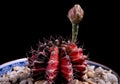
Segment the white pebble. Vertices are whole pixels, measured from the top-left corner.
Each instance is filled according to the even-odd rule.
[[[107,72],[106,74],[102,75],[102,79],[105,81],[109,81],[107,76]]]
[[[19,84],[26,84],[27,82],[27,80],[22,80],[22,82],[21,80]]]
[[[83,84],[90,84],[87,82],[82,82],[84,83],[80,83]],[[79,82],[78,84],[80,84]]]
[[[28,84],[33,84],[33,79],[32,78],[28,78],[27,80]]]
[[[113,84],[109,81],[107,81],[106,84]]]
[[[16,66],[12,69],[16,71],[25,69],[25,67],[23,66]]]
[[[33,84],[48,84],[48,82],[43,80],[39,80],[41,81],[37,81]]]
[[[98,80],[98,84],[106,84],[104,80],[100,79]]]
[[[12,84],[9,82],[3,81],[5,82],[0,82],[0,84]]]
[[[94,71],[95,67],[96,66],[92,66],[88,65],[87,67],[87,71]]]
[[[6,82],[5,84],[12,84],[10,82]]]
[[[21,69],[17,71],[17,74],[23,73],[25,71]]]
[[[87,80],[88,78],[88,77],[86,73],[83,77],[84,80]]]
[[[8,73],[6,74],[8,75],[16,75],[18,73],[16,71],[12,71]]]
[[[29,76],[25,73],[19,73],[21,74],[17,74],[19,75],[19,79],[22,80],[27,78]]]
[[[6,78],[1,77],[0,80],[0,82],[6,81],[10,81],[9,80],[6,76]]]
[[[9,78],[10,81],[12,81],[12,83],[18,82],[17,81],[18,78],[14,75],[10,75]]]
[[[118,84],[118,80],[116,76],[115,75],[111,73],[107,73],[108,80],[112,83],[114,84]]]
[[[88,71],[87,73],[88,77],[93,78],[94,76],[94,71]]]
[[[73,80],[73,84],[79,84],[79,81],[75,79]]]
[[[101,67],[99,67],[95,69],[95,74],[100,75],[104,72],[104,69]]]

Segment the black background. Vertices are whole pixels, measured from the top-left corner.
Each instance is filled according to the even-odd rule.
[[[117,72],[118,74],[120,69],[120,65],[119,56],[120,56],[119,51],[119,33],[118,29],[119,27],[118,8],[116,4],[117,2],[116,3],[112,2],[106,2],[95,0],[60,0],[50,1],[52,0],[46,1],[42,1],[42,0],[39,2],[3,2],[1,8],[1,12],[0,39],[0,64],[9,61],[20,58],[25,57],[26,53],[30,48],[30,46],[31,46],[35,45],[38,41],[38,40],[44,38],[42,37],[49,38],[51,35],[56,36],[60,36],[60,35],[66,38],[70,37],[71,33],[71,24],[68,18],[67,17],[68,10],[75,4],[80,4],[83,9],[85,13],[84,17],[81,23],[80,24],[78,39],[80,41],[80,45],[84,43],[84,47],[89,54],[89,59],[105,65],[111,68]]]

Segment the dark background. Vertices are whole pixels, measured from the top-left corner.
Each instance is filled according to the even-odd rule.
[[[86,52],[89,52],[89,59],[105,65],[111,68],[117,72],[118,73],[120,73],[120,64],[119,55],[120,57],[119,50],[119,32],[118,28],[119,28],[118,8],[116,4],[117,2],[116,3],[112,2],[106,2],[95,0],[57,0],[53,1],[49,0],[50,1],[32,2],[3,2],[1,8],[1,14],[0,19],[1,17],[0,29],[1,27],[0,34],[0,64],[4,63],[5,62],[24,57],[26,57],[26,52],[31,48],[29,47],[35,45],[38,41],[38,40],[44,38],[42,37],[49,38],[52,34],[53,38],[55,36],[60,36],[60,35],[66,38],[70,37],[71,33],[71,24],[68,18],[67,17],[67,13],[70,8],[76,3],[80,4],[83,9],[85,13],[84,17],[81,23],[80,24],[78,39],[80,42],[79,46],[80,45],[84,43],[84,47],[86,50]]]

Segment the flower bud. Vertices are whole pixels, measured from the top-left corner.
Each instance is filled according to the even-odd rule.
[[[84,11],[83,10],[79,4],[74,5],[71,9],[70,9],[68,13],[68,17],[72,24],[76,24],[80,23],[80,22],[82,19],[84,15]]]

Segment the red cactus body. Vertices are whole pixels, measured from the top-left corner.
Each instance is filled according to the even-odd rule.
[[[64,47],[61,49],[60,60],[60,64],[61,62],[60,68],[62,75],[66,80],[68,84],[72,82],[73,80],[73,71],[72,64],[70,58],[67,54]]]
[[[48,84],[52,84],[57,82],[58,78],[63,79],[62,81],[61,79],[61,83],[70,84],[72,84],[72,82],[75,78],[76,79],[82,80],[82,78],[86,69],[86,66],[87,64],[85,60],[86,60],[86,56],[83,53],[83,52],[82,48],[78,48],[76,44],[71,42],[70,44],[70,42],[66,42],[62,43],[62,42],[58,40],[56,40],[59,41],[59,44],[55,44],[56,41],[53,41],[52,40],[52,44],[49,44],[49,40],[44,47],[38,47],[41,48],[38,52],[38,48],[37,50],[35,54],[30,57],[29,58],[29,64],[31,67],[32,73],[33,71],[33,76],[39,76],[43,75],[43,79],[46,79],[48,82]]]
[[[72,47],[70,48],[71,52],[69,52],[69,53],[73,66],[74,73],[76,73],[78,74],[75,74],[75,78],[76,77],[79,79],[81,79],[84,74],[84,72],[86,68],[86,58],[87,58],[84,54],[83,56],[83,52],[82,48],[78,48],[76,47],[74,48]],[[76,44],[71,43],[70,47],[72,44],[72,46]],[[81,77],[78,77],[77,76],[78,75]]]
[[[59,60],[58,53],[58,48],[59,47],[55,46],[53,47],[52,48],[50,58],[48,62],[48,64],[46,70],[46,78],[49,84],[52,84],[54,81],[58,73]]]

